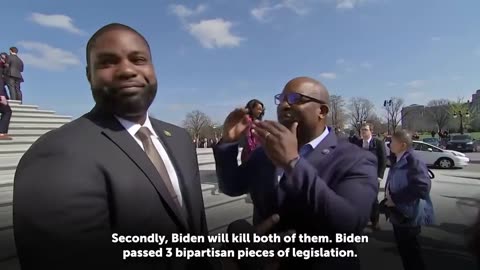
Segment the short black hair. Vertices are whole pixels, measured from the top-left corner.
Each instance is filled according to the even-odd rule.
[[[18,48],[13,46],[14,47],[10,47],[9,50],[14,53],[18,53]]]
[[[95,44],[96,40],[103,34],[109,31],[121,29],[133,32],[143,39],[147,46],[150,51],[150,47],[145,37],[136,30],[129,26],[119,23],[111,23],[102,27],[94,33],[88,41],[87,43],[86,50],[86,62],[89,67],[90,63],[89,57],[91,50]]]
[[[264,104],[260,101],[256,99],[252,99],[247,103],[245,108],[248,109],[248,114],[253,117],[253,110],[256,105],[259,104],[261,105],[263,109],[261,114],[259,115],[258,120],[262,120],[263,117],[265,113],[265,108]]]

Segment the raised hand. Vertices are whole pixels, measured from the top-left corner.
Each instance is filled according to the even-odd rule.
[[[264,148],[265,152],[272,162],[277,166],[287,170],[290,162],[299,156],[298,150],[297,131],[298,123],[295,122],[290,129],[277,122],[271,121],[256,121],[253,126],[254,134],[258,137]]]
[[[229,114],[226,119],[223,126],[222,142],[233,142],[238,141],[247,128],[250,126],[250,123],[248,115],[248,109],[236,109]]]

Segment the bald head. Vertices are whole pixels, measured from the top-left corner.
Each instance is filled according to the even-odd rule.
[[[285,89],[295,90],[300,92],[303,94],[307,95],[325,102],[329,105],[329,93],[326,87],[319,81],[312,78],[303,76],[304,77],[296,77],[291,80],[285,85]]]

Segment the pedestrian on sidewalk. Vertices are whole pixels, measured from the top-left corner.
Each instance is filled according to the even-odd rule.
[[[405,270],[422,270],[426,268],[422,257],[419,239],[422,226],[433,224],[434,220],[434,212],[432,203],[430,198],[431,180],[429,176],[428,169],[424,162],[419,159],[412,148],[412,135],[404,130],[395,132],[393,136],[390,149],[395,155],[396,159],[392,165],[387,178],[385,190],[386,199],[381,204],[385,206],[389,213],[388,217],[393,226],[394,234],[403,265]]]
[[[2,93],[1,88],[0,89],[0,140],[10,140],[11,138],[8,134],[8,130],[12,113],[11,109],[8,103],[7,98],[5,93]]]

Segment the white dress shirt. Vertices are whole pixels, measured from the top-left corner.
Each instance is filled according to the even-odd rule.
[[[178,197],[179,202],[181,207],[183,204],[183,200],[179,183],[178,177],[174,167],[165,149],[155,131],[147,114],[146,120],[143,126],[149,129],[151,133],[151,138],[156,149],[160,155],[164,163],[172,184],[175,192]],[[117,119],[128,132],[135,140],[142,149],[144,150],[143,144],[141,140],[135,136],[138,131],[142,126],[142,125],[127,120],[116,116]]]
[[[302,158],[313,150],[328,136],[329,132],[329,131],[328,127],[325,127],[325,129],[322,134],[300,148],[299,154]],[[279,168],[277,168],[277,182],[279,182],[283,176],[285,174],[284,173],[283,169]]]
[[[369,150],[370,141],[372,140],[372,137],[371,137],[367,140],[362,139],[363,143],[363,148]]]

